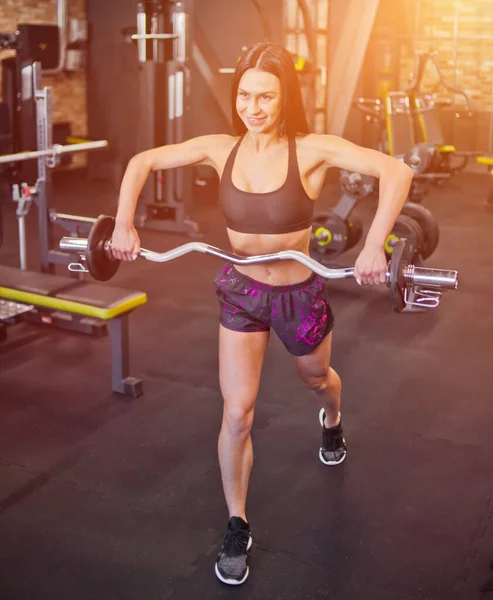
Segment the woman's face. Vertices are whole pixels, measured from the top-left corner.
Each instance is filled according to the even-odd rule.
[[[281,84],[279,78],[271,73],[254,68],[246,70],[241,79],[238,88],[236,102],[236,110],[248,130],[254,133],[266,133],[275,130],[279,123],[281,112]]]

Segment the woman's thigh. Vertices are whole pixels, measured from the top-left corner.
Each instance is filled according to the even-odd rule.
[[[300,357],[295,357],[295,361],[296,367],[301,378],[308,383],[315,382],[321,378],[327,378],[330,365],[332,341],[332,331],[325,338],[319,346],[311,353]]]
[[[269,339],[269,331],[253,332],[240,332],[228,329],[220,324],[219,341],[219,374],[220,386],[226,407],[232,408],[233,406],[240,411],[247,411],[252,409],[255,403],[260,383],[260,378],[263,362]]]

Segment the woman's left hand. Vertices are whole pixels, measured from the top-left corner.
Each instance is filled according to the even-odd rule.
[[[358,257],[355,263],[355,271],[354,275],[358,283],[373,285],[386,283],[387,261],[384,250],[382,246],[377,246],[365,245]]]

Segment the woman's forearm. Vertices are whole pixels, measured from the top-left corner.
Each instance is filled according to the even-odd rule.
[[[378,207],[375,216],[368,233],[365,244],[379,247],[383,247],[388,235],[392,229],[397,218],[408,195],[413,175],[412,170],[404,164],[402,168],[386,173],[380,178],[379,187],[379,198]]]
[[[151,170],[151,167],[143,152],[133,157],[129,162],[122,181],[120,189],[119,200],[116,218],[116,224],[120,226],[127,227],[133,225],[137,202]]]

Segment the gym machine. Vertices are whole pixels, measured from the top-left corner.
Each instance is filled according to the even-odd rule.
[[[31,92],[30,99],[33,105],[35,117],[34,130],[37,141],[37,150],[4,155],[0,155],[0,165],[34,164],[34,186],[24,182],[13,184],[12,198],[17,204],[17,216],[19,224],[19,239],[21,263],[21,269],[26,270],[25,218],[33,201],[36,205],[38,210],[39,252],[42,273],[54,273],[55,264],[67,264],[67,255],[54,249],[52,224],[56,222],[72,233],[87,232],[92,224],[92,220],[75,216],[59,215],[50,208],[49,203],[52,193],[52,182],[51,169],[57,166],[61,157],[66,154],[102,149],[108,147],[108,142],[104,140],[65,145],[52,143],[52,87],[41,87],[41,62],[34,62],[23,66],[22,72],[24,83]]]
[[[33,63],[38,61],[44,70],[51,69],[57,66],[60,52],[59,29],[54,25],[41,25],[19,24],[15,33],[9,34],[0,34],[0,50],[16,50],[14,55],[1,61],[2,77],[2,102],[0,102],[0,136],[2,141],[0,149],[1,154],[17,153],[31,150],[36,147],[36,110],[33,92],[31,71]],[[34,181],[36,174],[36,164],[28,163],[15,163],[1,170],[2,176],[10,183],[25,181]]]
[[[463,98],[466,118],[471,118],[474,113],[471,101],[467,93],[462,89],[447,83],[438,60],[438,52],[432,50],[424,53],[416,53],[413,77],[410,85],[404,92],[409,95],[412,111],[416,118],[421,141],[432,145],[436,149],[435,168],[438,172],[457,173],[466,166],[470,158],[476,158],[480,153],[475,151],[457,151],[454,145],[446,144],[438,115],[438,109],[445,107],[454,107],[454,119],[463,118],[455,108],[453,99],[456,95]],[[421,89],[422,82],[428,63],[432,65],[436,73],[438,80],[431,93],[424,94]],[[451,100],[437,100],[435,96],[440,86],[453,96]]]
[[[56,213],[50,205],[52,194],[52,178],[51,169],[57,166],[61,157],[79,152],[84,152],[106,148],[109,143],[105,140],[65,145],[52,143],[52,88],[41,86],[41,62],[25,63],[22,70],[23,84],[30,91],[29,100],[33,106],[35,118],[33,129],[36,139],[37,150],[10,154],[0,156],[0,167],[5,166],[10,169],[16,165],[33,165],[32,174],[35,184],[30,186],[26,181],[12,184],[12,198],[17,204],[16,216],[18,221],[20,260],[20,271],[27,271],[27,262],[25,220],[33,203],[37,206],[37,211],[39,238],[39,256],[42,273],[54,274],[56,264],[67,265],[70,261],[70,257],[54,248],[54,239],[53,224],[57,223],[69,233],[75,235],[88,232],[94,223],[94,219]],[[26,313],[26,319],[36,321],[41,320],[61,327],[98,335],[104,334],[107,326],[95,320],[74,318],[70,321],[65,317],[54,313],[50,315],[34,311],[32,306],[11,302],[0,301],[0,320],[11,319],[20,314]],[[23,170],[22,175],[31,173]],[[24,107],[26,112],[27,98]]]
[[[141,114],[146,118],[146,124],[139,129],[139,146],[144,149],[183,142],[184,138],[184,120],[189,102],[191,80],[189,66],[189,17],[182,1],[138,0],[137,5],[137,32],[127,36],[130,40],[136,42],[139,66]],[[189,195],[188,187],[190,183],[182,168],[154,172],[143,188],[140,200],[142,208],[136,212],[135,222],[138,227],[178,233],[199,234],[199,225],[187,217],[185,211],[185,200]]]

